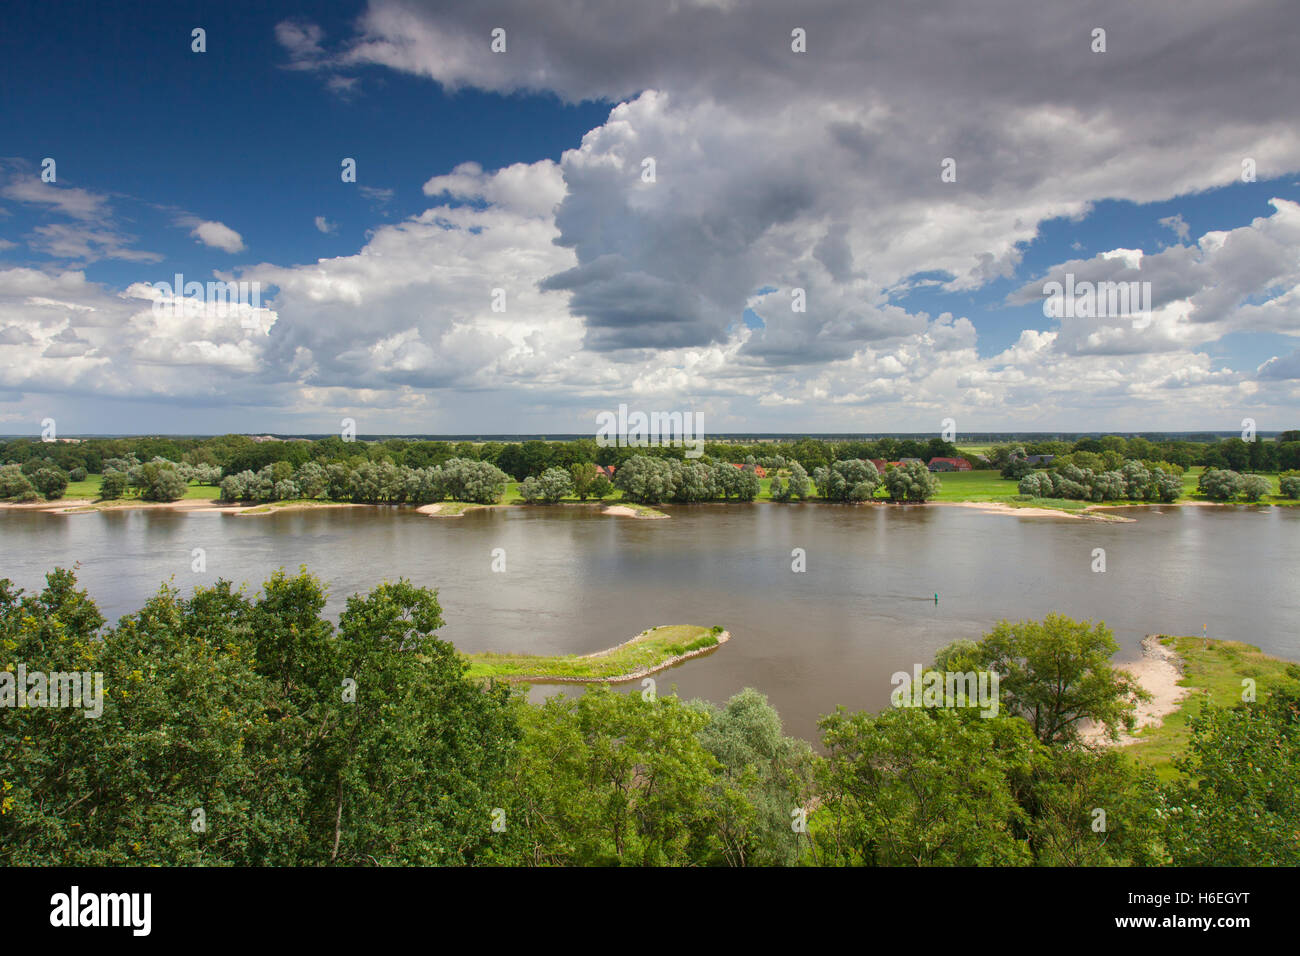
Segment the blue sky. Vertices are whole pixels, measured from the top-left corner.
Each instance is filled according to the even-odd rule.
[[[582,432],[605,409],[696,410],[725,431],[924,431],[949,416],[972,430],[1227,429],[1249,414],[1268,430],[1300,421],[1300,141],[1294,101],[1278,92],[1295,73],[1272,0],[1249,2],[1241,17],[1159,1],[1140,11],[1090,0],[1070,14],[1005,0],[988,10],[993,40],[945,0],[924,23],[896,7],[820,0],[795,13],[773,0],[683,3],[670,12],[491,0],[475,6],[417,0],[373,0],[303,9],[271,3],[21,5],[7,12],[0,57],[0,432],[36,432],[49,415],[68,433],[160,431],[330,431],[347,415],[369,432]],[[1045,317],[1038,287],[1068,271],[1084,279],[1152,282],[1155,319]],[[160,320],[151,285],[173,277],[258,281],[264,306],[251,317]],[[1090,23],[1108,23],[1108,51],[1089,50]],[[807,27],[807,54],[789,49],[791,24]],[[956,156],[957,182],[938,176],[943,157]],[[356,159],[357,182],[340,181],[343,158]],[[55,183],[38,178],[46,156],[58,163]],[[192,28],[205,29],[207,52],[191,51]],[[507,50],[489,49],[494,28],[506,30]],[[1259,170],[1251,183],[1237,174],[1246,156]],[[805,290],[807,311],[790,308],[793,289]]]

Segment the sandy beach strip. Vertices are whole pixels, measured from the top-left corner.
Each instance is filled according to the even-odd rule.
[[[1128,672],[1151,697],[1149,701],[1138,702],[1135,730],[1149,726],[1159,726],[1165,717],[1176,710],[1184,698],[1190,693],[1190,688],[1178,685],[1183,676],[1183,660],[1160,640],[1160,635],[1149,635],[1142,640],[1142,657],[1135,662],[1118,665],[1118,669]],[[1118,741],[1113,742],[1106,738],[1100,725],[1090,724],[1082,729],[1083,740],[1093,744],[1123,746],[1137,742],[1140,738],[1121,732]]]

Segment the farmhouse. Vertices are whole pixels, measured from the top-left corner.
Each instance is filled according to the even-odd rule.
[[[971,471],[972,467],[969,461],[964,458],[940,457],[935,457],[930,460],[928,467],[931,472],[942,472]]]

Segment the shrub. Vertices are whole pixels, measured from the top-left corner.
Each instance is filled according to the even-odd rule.
[[[124,495],[127,485],[126,475],[122,471],[114,470],[108,470],[103,473],[100,490],[100,497],[104,500],[114,500],[119,499]]]
[[[1216,500],[1230,500],[1236,497],[1241,489],[1241,476],[1235,471],[1223,469],[1209,469],[1202,474],[1198,480],[1198,491],[1210,498]]]
[[[31,477],[31,481],[36,490],[48,500],[54,500],[62,497],[68,484],[68,474],[57,467],[46,467],[40,469]]]
[[[1269,480],[1263,476],[1255,474],[1242,475],[1241,486],[1241,494],[1248,501],[1258,501],[1265,495],[1269,493],[1271,486]]]

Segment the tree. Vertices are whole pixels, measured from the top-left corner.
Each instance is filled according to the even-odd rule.
[[[855,459],[838,461],[829,466],[820,467],[814,470],[813,479],[821,496],[826,500],[843,501],[864,501],[873,497],[880,483],[880,476],[874,465],[869,461]]]
[[[299,468],[294,477],[300,495],[305,498],[317,498],[326,492],[328,486],[326,470],[318,462],[308,461]]]
[[[107,470],[102,475],[100,491],[100,497],[104,500],[111,500],[120,499],[125,493],[127,485],[126,476],[123,472],[115,470]]]
[[[1287,475],[1281,477],[1279,481],[1281,496],[1293,499],[1300,498],[1300,475]]]
[[[666,460],[642,455],[634,455],[616,470],[614,485],[622,490],[627,498],[633,501],[648,504],[655,504],[671,498],[675,490],[670,466]]]
[[[531,503],[555,503],[573,492],[573,483],[570,473],[562,468],[555,467],[546,469],[539,477],[529,477],[520,484],[519,491],[525,501]]]
[[[1022,865],[1030,861],[1030,851],[1017,834],[1023,830],[1025,813],[1017,801],[1013,781],[1026,773],[1036,744],[1022,721],[1002,717],[968,720],[947,709],[890,708],[877,715],[839,711],[820,720],[826,759],[818,767],[818,791],[823,804],[810,824],[813,858],[822,865]]]
[[[20,499],[38,494],[31,480],[23,472],[19,464],[9,464],[0,468],[0,498],[11,499]]]
[[[714,779],[714,797],[721,861],[733,866],[794,865],[800,854],[799,838],[790,827],[791,810],[809,803],[814,759],[807,742],[784,736],[780,717],[759,691],[747,688],[729,699],[724,707],[712,710],[710,722],[699,732],[700,741],[719,763],[720,771]]]
[[[1241,495],[1248,501],[1258,501],[1271,491],[1271,484],[1266,477],[1256,474],[1246,474],[1241,477]]]
[[[1186,753],[1174,759],[1175,766],[1186,776],[1165,788],[1165,808],[1169,820],[1168,840],[1175,866],[1295,866],[1300,864],[1300,841],[1297,837],[1297,822],[1300,818],[1300,697],[1285,693],[1275,693],[1259,701],[1226,708],[1210,706],[1190,718],[1191,736]]]
[[[974,646],[940,652],[945,669],[962,672],[988,670],[999,674],[1000,701],[1006,710],[1027,720],[1038,738],[1048,744],[1074,744],[1080,740],[1080,724],[1091,720],[1101,725],[1112,740],[1118,739],[1120,730],[1132,731],[1135,721],[1135,701],[1149,699],[1149,695],[1129,673],[1113,668],[1109,660],[1119,647],[1104,622],[1076,621],[1061,614],[1050,614],[1041,622],[1025,620],[1014,623],[1004,620]]]
[[[1198,491],[1210,498],[1216,500],[1230,500],[1236,497],[1241,489],[1241,477],[1236,471],[1220,469],[1209,469],[1202,473],[1198,481]]]
[[[1035,866],[1156,866],[1165,862],[1161,849],[1164,826],[1155,803],[1148,796],[1158,790],[1154,772],[1137,764],[1115,749],[1050,747],[1036,747],[1029,776],[1019,789],[1018,798],[1027,815],[1026,831]],[[1105,810],[1105,830],[1093,829],[1098,808]]]
[[[891,500],[895,502],[908,501],[926,501],[935,496],[940,489],[941,483],[935,475],[929,472],[926,466],[918,462],[911,462],[904,465],[887,468],[884,477],[884,484]]]
[[[340,618],[337,641],[338,665],[329,679],[334,689],[323,716],[330,719],[313,774],[311,799],[314,845],[309,857],[340,864],[465,864],[490,851],[492,811],[499,792],[497,784],[519,734],[505,685],[482,686],[464,677],[465,665],[453,646],[433,635],[443,622],[435,592],[401,581],[376,587],[367,597],[352,596]],[[344,702],[340,690],[343,676],[355,680],[355,702]]]
[[[787,487],[787,498],[795,497],[805,501],[811,493],[811,484],[807,471],[798,461],[792,461],[789,466],[789,479]]]
[[[1041,471],[1031,472],[1020,479],[1018,486],[1018,494],[1041,498],[1053,497],[1053,487],[1051,477],[1048,473]]]
[[[325,602],[321,584],[308,574],[273,576],[256,603],[223,581],[186,599],[168,587],[99,638],[102,618],[68,571],[54,571],[41,595],[25,596],[0,580],[0,644],[33,669],[102,672],[102,714],[92,720],[46,708],[7,709],[0,725],[0,752],[6,754],[0,798],[0,864],[31,865],[52,859],[72,865],[159,865],[468,864],[492,855],[491,809],[502,804],[501,785],[519,733],[507,688],[469,681],[460,655],[432,632],[443,623],[435,593],[401,581],[349,599],[337,630],[322,615]]]
[[[614,486],[605,474],[599,473],[593,480],[589,488],[588,493],[591,497],[598,499],[602,499],[612,493]]]
[[[591,486],[598,473],[595,464],[591,462],[579,462],[573,464],[570,469],[571,478],[574,491],[580,500],[585,501],[589,494]]]
[[[57,467],[46,467],[38,470],[31,476],[30,480],[35,489],[48,500],[54,500],[62,498],[68,483],[68,474]]]
[[[485,504],[498,503],[503,496],[509,476],[499,468],[489,462],[475,461],[464,459],[450,459],[441,468],[442,482],[446,492],[453,500]]]
[[[1180,475],[1169,473],[1159,467],[1153,470],[1156,497],[1163,502],[1174,502],[1183,494],[1183,483]]]
[[[576,699],[556,696],[524,712],[525,732],[504,793],[509,795],[508,818],[519,823],[506,833],[521,861],[537,864],[607,865],[680,865],[709,863],[717,852],[711,796],[718,763],[696,736],[710,720],[709,712],[671,697],[644,697],[595,686]]]
[[[187,482],[170,464],[164,465],[153,462],[142,465],[144,476],[141,494],[142,499],[150,501],[173,501],[184,497],[188,488]]]

